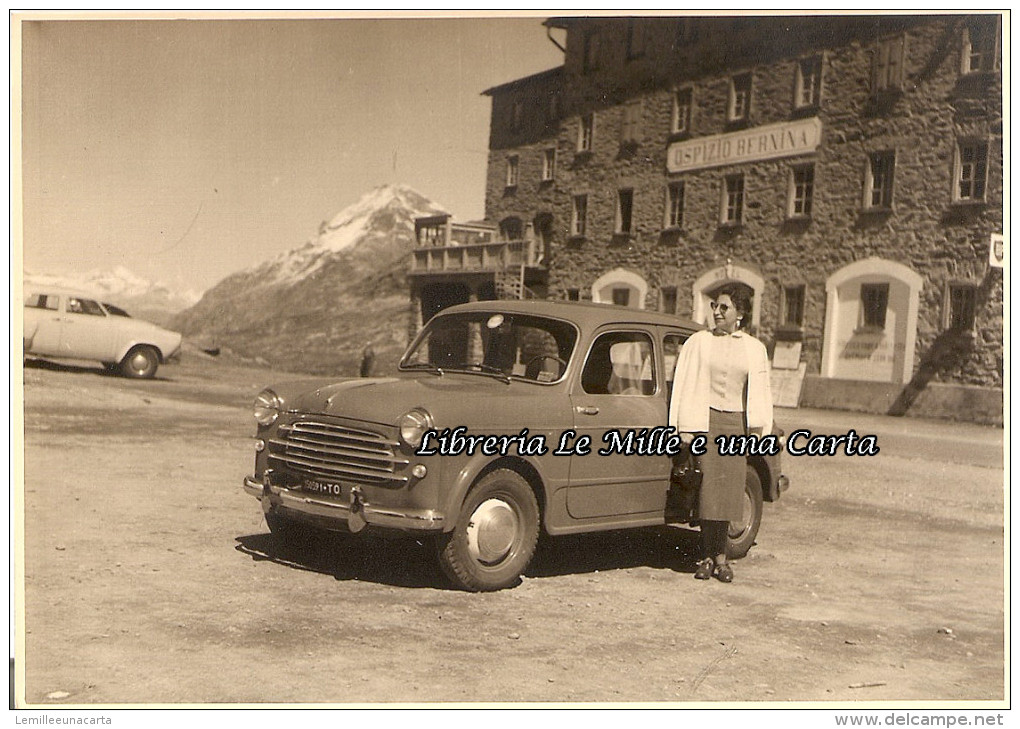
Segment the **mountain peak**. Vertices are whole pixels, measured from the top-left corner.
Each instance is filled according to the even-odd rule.
[[[320,229],[317,239],[313,241],[317,246],[334,251],[342,250],[358,243],[371,226],[374,217],[381,212],[401,212],[403,217],[413,222],[413,218],[446,212],[443,208],[408,186],[400,184],[383,184],[365,193],[355,202],[342,210]]]

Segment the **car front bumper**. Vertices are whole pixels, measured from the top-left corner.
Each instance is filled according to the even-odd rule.
[[[317,498],[301,491],[276,484],[267,479],[260,482],[250,475],[243,479],[243,488],[246,493],[260,500],[264,511],[277,513],[315,524],[328,529],[356,532],[368,525],[381,528],[407,532],[433,532],[442,531],[445,517],[435,510],[413,510],[389,508],[367,503],[359,487],[354,486],[344,501],[333,501]]]

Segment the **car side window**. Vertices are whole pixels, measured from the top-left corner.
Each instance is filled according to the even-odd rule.
[[[32,308],[43,309],[57,312],[59,304],[59,296],[43,294],[30,294],[26,300],[25,304],[26,308]]]
[[[628,396],[651,396],[655,390],[655,379],[652,342],[648,334],[641,332],[609,332],[599,336],[592,345],[581,378],[582,389],[588,394],[610,394]]]
[[[82,298],[70,297],[68,300],[68,313],[83,314],[95,316],[105,316],[105,314],[100,306],[96,301]]]

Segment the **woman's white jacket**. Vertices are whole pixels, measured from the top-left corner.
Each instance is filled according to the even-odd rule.
[[[709,406],[711,387],[710,373],[711,349],[713,343],[717,338],[711,331],[703,330],[692,335],[683,346],[677,360],[670,403],[668,422],[678,432],[707,432],[709,428]],[[770,382],[770,369],[766,348],[757,338],[738,330],[731,335],[742,342],[748,368],[748,382],[744,392],[744,408],[749,431],[760,429],[762,436],[771,433],[773,420],[773,407]]]

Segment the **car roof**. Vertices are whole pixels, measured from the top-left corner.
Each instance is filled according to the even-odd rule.
[[[574,322],[583,328],[588,329],[610,323],[626,323],[678,327],[692,332],[706,328],[693,320],[664,313],[631,308],[610,304],[530,299],[502,299],[474,302],[452,306],[445,309],[440,313],[480,311],[497,311],[505,313],[541,315],[564,319]]]

